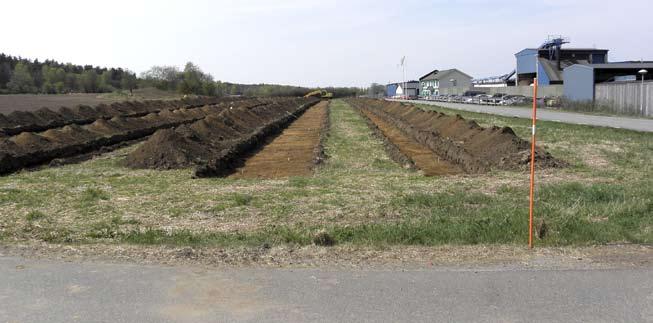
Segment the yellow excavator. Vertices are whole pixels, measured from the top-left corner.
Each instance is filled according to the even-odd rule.
[[[318,97],[324,99],[329,99],[333,98],[333,93],[325,91],[326,90],[315,90],[308,93],[304,96],[305,98],[312,97]]]

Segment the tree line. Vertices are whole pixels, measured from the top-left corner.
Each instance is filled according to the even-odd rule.
[[[0,94],[38,93],[55,94],[77,92],[93,93],[110,92],[117,90],[133,90],[137,85],[137,78],[135,74],[127,69],[117,68],[103,68],[90,65],[74,65],[70,63],[63,64],[53,60],[46,60],[41,63],[38,59],[32,60],[7,55],[0,52]]]
[[[53,60],[46,60],[42,62],[7,55],[0,52],[0,94],[42,93],[47,94],[57,94],[78,92],[93,93],[112,92],[118,90],[132,90],[138,88],[153,87],[166,91],[188,94],[211,96],[222,96],[235,95],[252,97],[287,96],[302,96],[314,89],[304,87],[270,84],[241,84],[219,81],[215,81],[211,74],[203,72],[198,66],[191,62],[187,63],[182,70],[175,66],[155,66],[137,76],[127,69],[97,67],[90,65],[74,65],[70,63],[63,64]],[[353,87],[329,87],[324,90],[333,93],[335,97],[343,97],[364,94],[366,90]]]
[[[251,97],[294,96],[302,96],[315,89],[305,87],[271,84],[241,84],[219,81],[215,81],[211,75],[203,72],[200,68],[191,62],[188,62],[182,71],[175,66],[154,66],[140,75],[140,86],[145,87],[154,87],[166,91],[174,91],[184,94],[191,94],[211,96],[224,96],[235,95]],[[353,96],[365,93],[365,89],[353,87],[328,87],[323,90],[333,93],[335,97],[340,97]]]

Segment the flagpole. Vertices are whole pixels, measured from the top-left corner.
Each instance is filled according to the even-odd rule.
[[[400,60],[400,65],[402,69],[402,96],[404,96],[406,95],[406,91],[405,72],[405,65],[404,67],[405,60],[405,56],[403,56]]]

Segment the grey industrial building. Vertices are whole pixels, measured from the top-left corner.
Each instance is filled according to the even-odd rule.
[[[567,99],[578,101],[592,101],[595,97],[595,86],[597,83],[641,80],[642,76],[637,73],[643,69],[653,73],[653,62],[614,62],[616,63],[594,64],[578,64],[572,65],[564,69],[564,94]],[[651,73],[644,75],[645,79],[651,79]]]
[[[472,84],[472,77],[465,73],[457,69],[449,69],[445,70],[434,70],[423,76],[419,79],[420,85],[420,96],[423,97],[436,96],[441,94],[441,90],[451,88],[469,88]]]

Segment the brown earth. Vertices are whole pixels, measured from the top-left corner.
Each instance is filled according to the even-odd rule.
[[[159,90],[155,88],[134,89],[132,96],[120,95],[116,95],[112,93],[82,93],[60,94],[6,94],[0,95],[0,119],[3,114],[8,114],[14,111],[35,111],[43,107],[55,108],[62,107],[67,107],[79,105],[88,105],[109,104],[121,101],[168,100],[173,100],[180,99],[181,95],[175,93]]]
[[[230,178],[262,178],[266,179],[296,176],[310,176],[316,163],[319,162],[322,150],[321,145],[322,134],[325,130],[326,121],[328,116],[328,101],[323,101],[309,109],[280,134],[251,157],[246,159],[243,166],[236,169]]]
[[[235,168],[241,156],[258,147],[270,136],[276,134],[312,104],[317,102],[313,99],[293,98],[277,98],[256,101],[248,105],[233,106],[219,113],[210,115],[191,124],[187,124],[165,131],[159,131],[152,136],[142,145],[128,155],[125,161],[125,165],[132,168],[167,169],[198,167],[195,176],[224,176]]]
[[[31,132],[25,131],[13,136],[7,136],[0,138],[0,174],[6,174],[23,168],[27,168],[47,163],[56,159],[69,158],[100,150],[106,147],[115,147],[122,143],[141,139],[150,135],[160,129],[170,128],[204,119],[208,116],[219,113],[233,106],[247,106],[260,104],[259,100],[238,100],[233,102],[226,101],[215,105],[199,106],[182,104],[190,102],[177,102],[173,101],[154,103],[154,109],[164,109],[159,112],[151,112],[139,117],[133,116],[114,116],[109,119],[100,118],[89,124],[83,125],[71,124],[60,127],[49,129],[44,132]],[[104,107],[92,110],[100,114],[107,116],[117,111],[120,113],[131,112],[138,108],[139,104],[131,103],[117,104],[110,108]],[[192,103],[202,103],[202,99]],[[180,104],[180,108],[173,107]]]
[[[370,115],[375,116],[377,121],[382,120],[385,128],[392,126],[421,146],[432,151],[441,158],[469,173],[485,172],[494,169],[514,169],[525,168],[530,162],[530,142],[520,138],[508,127],[501,128],[497,127],[485,128],[481,127],[474,121],[466,120],[459,115],[451,116],[434,111],[426,111],[409,104],[370,99],[349,99],[349,103],[363,112],[365,116]],[[565,165],[538,146],[536,152],[536,166],[541,167],[557,167]],[[393,143],[401,149],[402,143]]]
[[[34,132],[57,128],[67,125],[75,124],[80,125],[89,124],[101,119],[110,119],[116,117],[139,117],[158,112],[164,112],[181,108],[193,108],[213,104],[238,100],[234,98],[220,98],[203,97],[190,99],[162,101],[160,100],[115,102],[110,104],[100,104],[94,107],[82,105],[71,107],[64,107],[54,110],[43,108],[33,111],[23,111],[17,110],[5,115],[0,113],[0,135],[9,136],[29,131]]]
[[[378,128],[381,132],[399,151],[413,162],[415,166],[423,172],[427,176],[456,174],[464,172],[460,167],[442,158],[425,146],[420,144],[405,134],[396,127],[386,122],[379,117],[368,111],[363,111],[364,115],[370,119]]]

